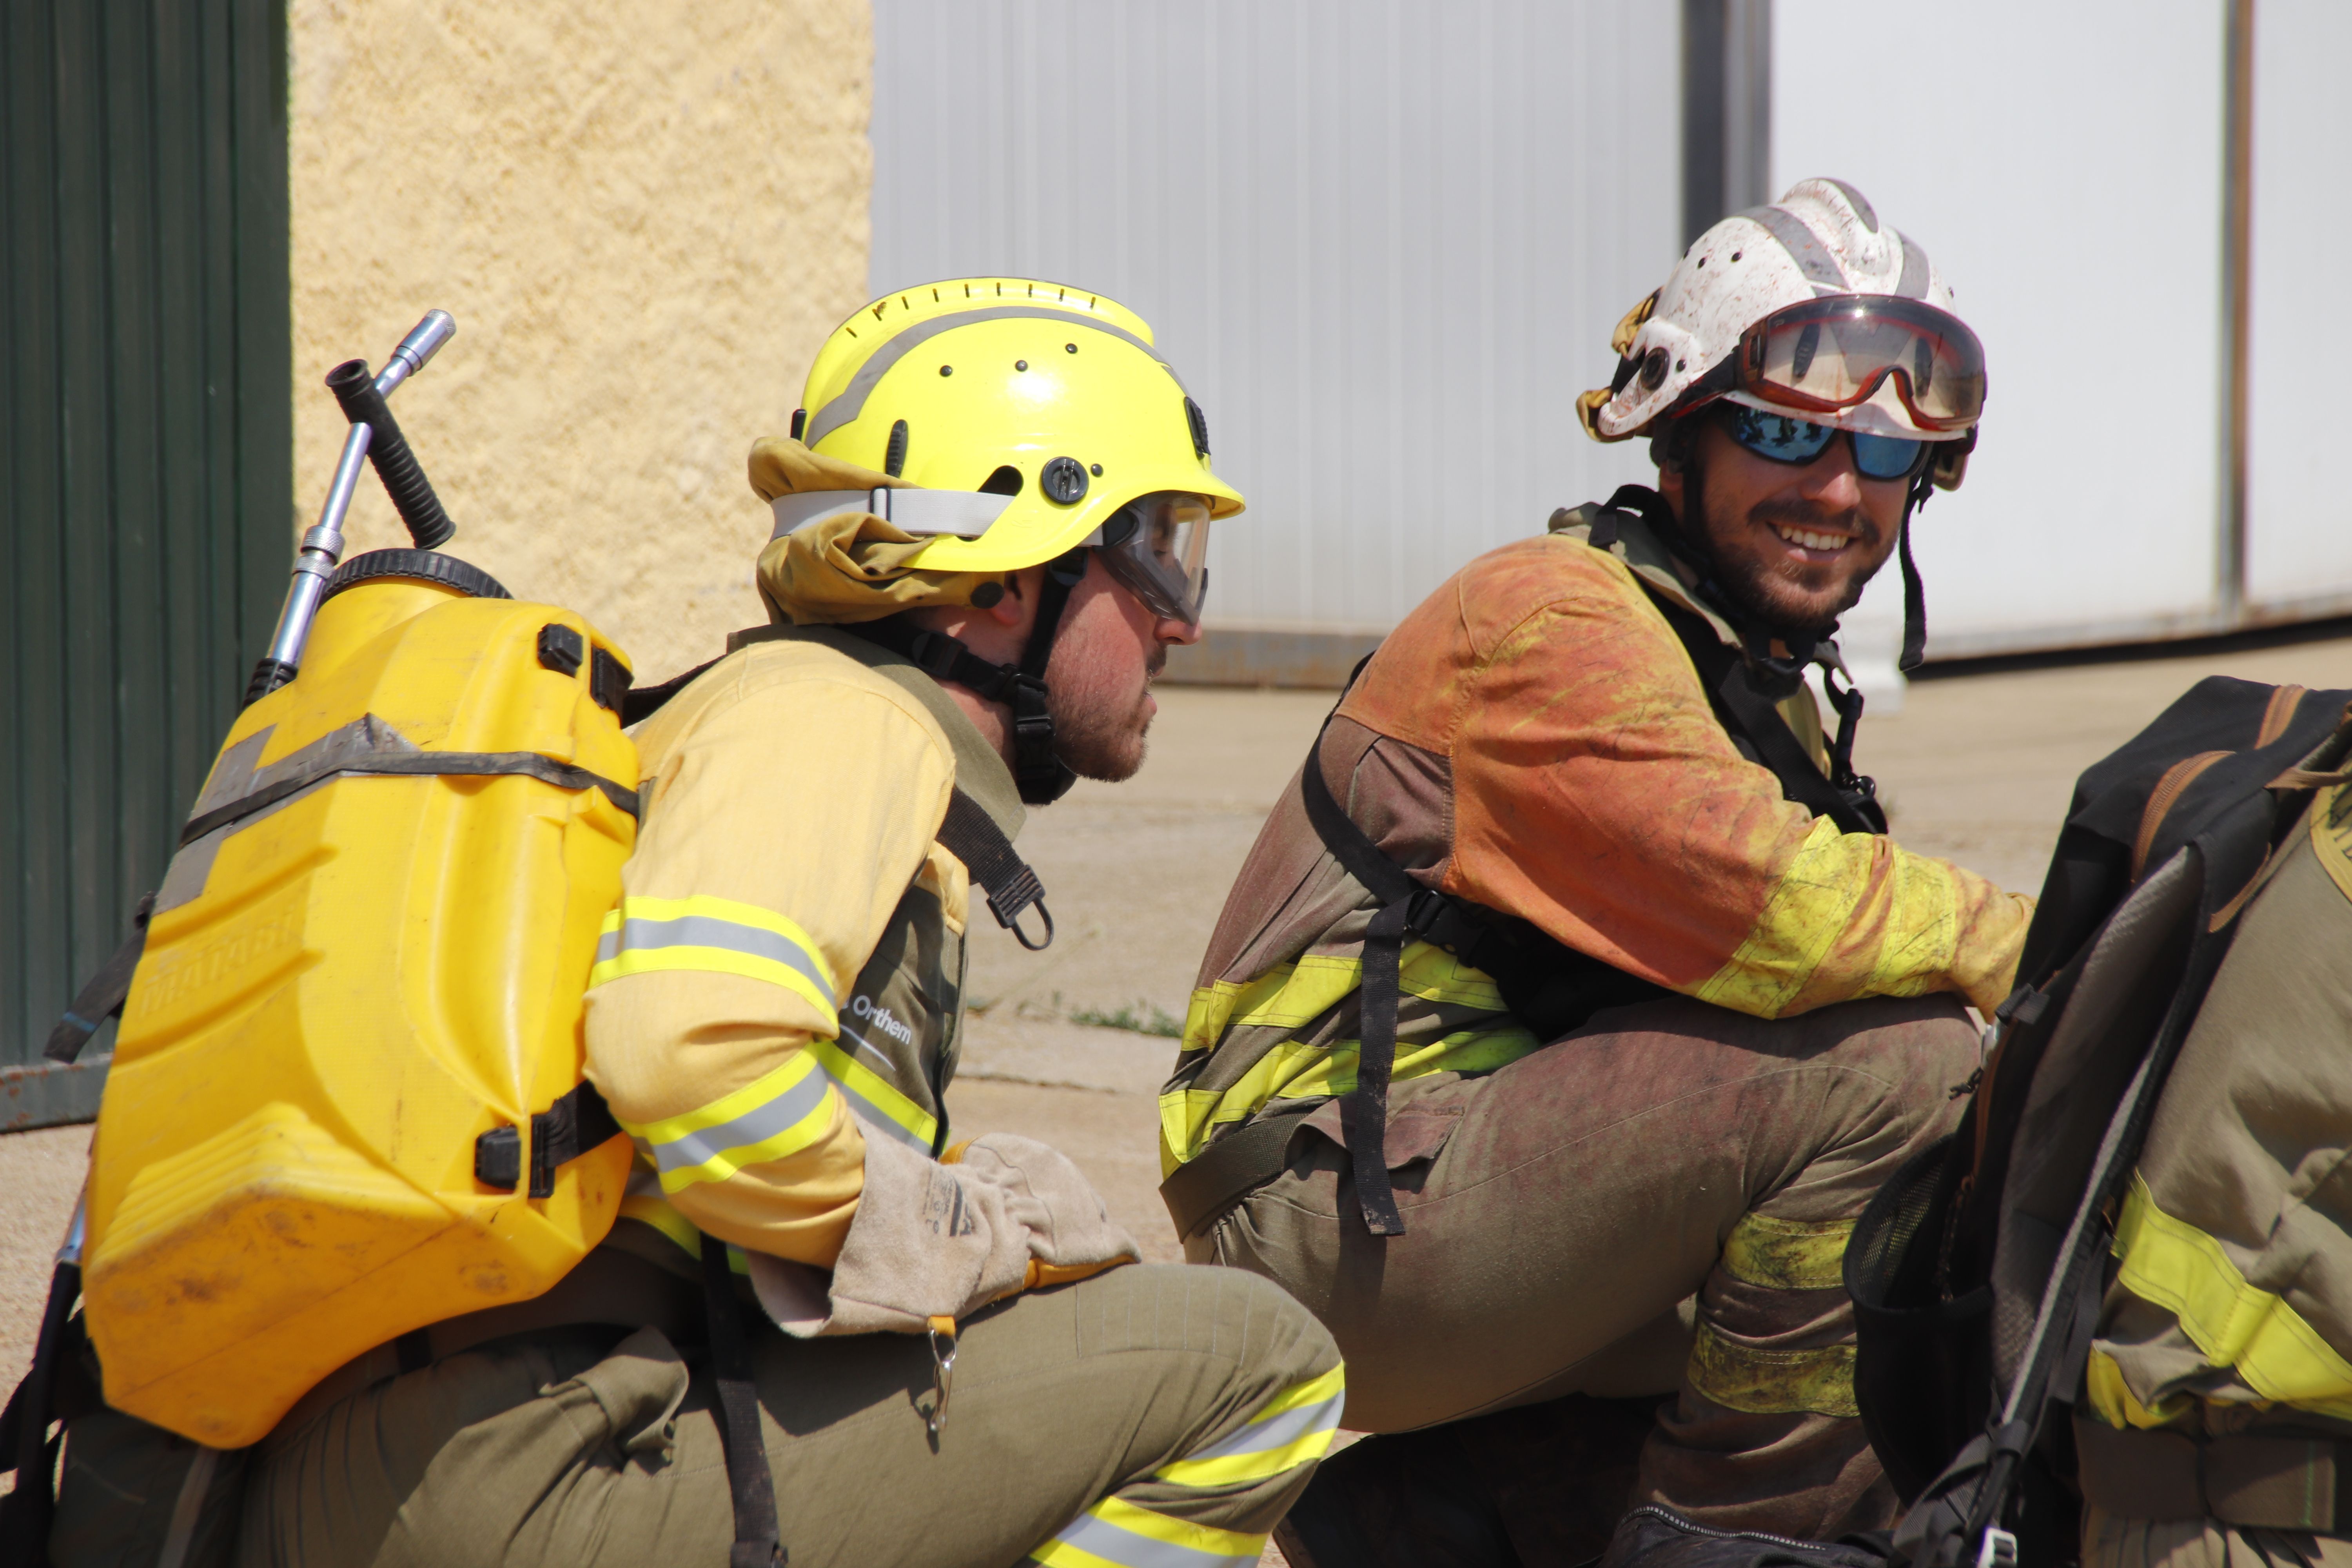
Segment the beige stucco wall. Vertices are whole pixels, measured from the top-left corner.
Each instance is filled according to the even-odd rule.
[[[298,502],[314,519],[347,427],[321,379],[331,365],[357,354],[375,365],[428,307],[452,312],[458,335],[393,405],[460,532],[446,549],[488,570],[518,595],[576,606],[632,653],[643,680],[712,658],[728,630],[763,620],[750,577],[769,519],[743,479],[752,440],[785,430],[809,363],[830,328],[863,302],[867,271],[872,36],[866,0],[293,0],[290,12],[292,255]],[[367,478],[347,529],[353,552],[408,542],[373,476]]]

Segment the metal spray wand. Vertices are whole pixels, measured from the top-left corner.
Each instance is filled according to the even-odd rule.
[[[371,376],[364,360],[348,361],[326,377],[352,423],[318,523],[303,535],[293,567],[288,595],[270,643],[249,680],[245,700],[247,705],[295,679],[312,624],[346,545],[341,530],[362,466],[371,458],[418,548],[433,550],[456,532],[391,416],[385,398],[411,376],[421,370],[457,331],[453,317],[438,309],[430,310],[394,349],[383,373]]]

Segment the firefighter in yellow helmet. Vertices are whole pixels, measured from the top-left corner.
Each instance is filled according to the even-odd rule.
[[[644,822],[588,992],[587,1072],[640,1152],[622,1216],[604,1247],[539,1301],[445,1323],[331,1377],[244,1456],[241,1562],[623,1564],[1250,1564],[1328,1445],[1343,1407],[1342,1367],[1328,1332],[1273,1284],[1235,1271],[1149,1265],[1068,1159],[1017,1135],[956,1140],[945,1099],[963,1014],[964,931],[982,905],[1034,947],[1051,940],[1042,889],[1012,847],[1025,807],[1057,796],[1076,773],[1117,780],[1138,767],[1165,648],[1197,637],[1207,528],[1243,501],[1210,468],[1205,420],[1136,315],[1104,297],[1038,281],[952,280],[879,298],[843,323],[817,356],[793,436],[757,444],[751,479],[775,520],[757,575],[775,624],[740,634],[638,726]],[[60,1502],[60,1562],[109,1561],[190,1489],[141,1474],[152,1507],[69,1476]]]

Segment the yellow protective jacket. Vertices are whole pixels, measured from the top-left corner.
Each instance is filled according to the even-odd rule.
[[[2009,990],[2033,903],[1948,862],[1906,852],[1883,835],[1846,834],[1785,797],[1776,775],[1743,756],[1714,712],[1691,658],[1644,585],[1703,616],[1735,647],[1731,628],[1692,595],[1662,543],[1639,518],[1625,517],[1612,549],[1591,547],[1580,512],[1557,531],[1506,546],[1473,561],[1403,620],[1343,700],[1320,747],[1326,784],[1351,818],[1418,881],[1529,921],[1550,938],[1657,985],[1755,1016],[1776,1017],[1852,998],[1955,991],[1989,1012]],[[1294,783],[1276,808],[1233,889],[1198,975],[1176,1072],[1162,1096],[1163,1168],[1171,1170],[1271,1100],[1340,1095],[1354,1088],[1362,937],[1376,901],[1321,845]],[[1492,980],[1426,942],[1404,947],[1394,1079],[1491,1070],[1545,1044],[1507,1012]],[[1802,691],[1782,712],[1819,760],[1819,716]]]
[[[945,1144],[944,1089],[952,1071],[961,1017],[968,871],[936,838],[953,788],[971,795],[1009,839],[1024,816],[1009,770],[944,691],[908,661],[836,629],[772,627],[738,636],[734,651],[641,726],[643,825],[592,976],[587,1006],[587,1073],[639,1149],[639,1169],[621,1213],[695,1248],[690,1226],[746,1248],[822,1268],[833,1267],[860,1200],[866,1138],[887,1138],[932,1154]]]

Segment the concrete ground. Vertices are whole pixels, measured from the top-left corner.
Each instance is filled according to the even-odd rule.
[[[1232,881],[1267,809],[1293,772],[1332,700],[1328,693],[1165,688],[1150,762],[1124,786],[1081,784],[1064,803],[1034,815],[1020,845],[1048,889],[1058,937],[1046,953],[1026,953],[983,916],[976,921],[969,967],[972,1003],[963,1067],[949,1103],[958,1136],[1014,1130],[1055,1143],[1085,1167],[1150,1259],[1180,1257],[1158,1196],[1156,1091],[1170,1065],[1193,971]],[[1914,850],[1948,857],[2018,890],[2035,891],[2078,772],[2133,734],[2184,689],[2209,673],[2321,688],[2352,687],[2352,638],[2256,650],[1943,679],[1914,684],[1899,714],[1873,713],[1863,725],[1857,763],[1878,778],[1897,839]],[[89,1130],[71,1128],[0,1136],[0,1389],[13,1386],[28,1354],[53,1251],[78,1192]],[[1110,1017],[1140,1028],[1101,1026]]]

